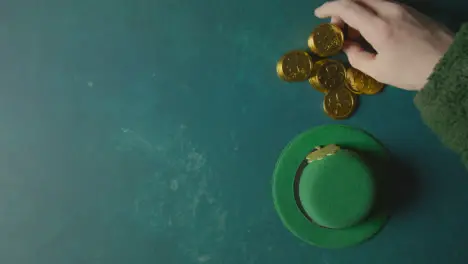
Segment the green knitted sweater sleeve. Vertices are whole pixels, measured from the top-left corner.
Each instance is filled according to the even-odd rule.
[[[440,138],[443,143],[461,156],[463,162],[468,168],[468,24],[465,24],[457,34],[454,42],[445,55],[436,67],[427,84],[422,91],[417,94],[415,98],[415,105],[420,111],[424,121]]]

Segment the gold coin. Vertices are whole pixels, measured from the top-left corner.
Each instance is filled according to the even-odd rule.
[[[342,87],[345,82],[346,71],[344,65],[338,61],[325,59],[315,63],[313,68],[311,77],[308,82],[316,89],[321,92],[325,93],[330,90],[335,89]]]
[[[384,84],[379,82],[373,78],[371,77],[369,77],[368,81],[368,85],[364,88],[363,93],[369,95],[373,95],[378,93],[382,91],[384,87]]]
[[[343,47],[344,41],[344,36],[343,32],[340,27],[333,24],[321,24],[316,28],[314,30],[309,37],[308,41],[308,45],[311,50],[318,55],[322,57],[332,56],[340,52]]]
[[[353,93],[358,95],[362,94],[362,91],[356,90],[352,85],[351,86],[349,82],[346,82],[345,84],[346,88],[350,90]]]
[[[356,82],[355,73],[354,68],[351,67],[346,70],[346,86],[349,90],[355,94],[362,94],[362,90],[358,89],[361,88],[362,88],[359,83]]]
[[[329,91],[324,97],[323,106],[325,113],[329,116],[334,119],[345,119],[349,117],[353,113],[357,106],[357,97],[350,91],[343,86],[341,88]]]
[[[316,160],[320,160],[326,157],[326,156],[330,156],[336,154],[340,148],[339,146],[332,144],[331,145],[327,145],[323,147],[316,147],[315,150],[310,153],[306,156],[307,163],[310,163]]]
[[[328,90],[323,86],[318,83],[318,78],[317,78],[311,77],[313,78],[309,78],[309,82],[312,87],[318,91],[323,93],[327,93]]]
[[[311,57],[307,52],[301,51],[291,51],[285,55],[278,61],[277,66],[277,73],[280,78],[285,81],[291,82],[295,82],[304,81],[308,79],[311,74],[313,66],[313,61]]]
[[[348,87],[353,93],[360,94],[374,95],[381,91],[384,87],[384,84],[379,82],[371,77],[358,70],[354,68],[348,68],[346,72],[346,79],[349,85]]]

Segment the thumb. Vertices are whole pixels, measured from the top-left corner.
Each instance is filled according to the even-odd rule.
[[[346,54],[351,65],[355,68],[363,72],[371,75],[371,74],[376,57],[376,54],[371,53],[364,50],[358,43],[354,42],[346,42],[343,50]]]

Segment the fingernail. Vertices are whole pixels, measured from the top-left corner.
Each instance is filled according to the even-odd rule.
[[[314,14],[315,16],[319,16],[320,10],[319,9],[321,8],[318,8],[314,10]]]

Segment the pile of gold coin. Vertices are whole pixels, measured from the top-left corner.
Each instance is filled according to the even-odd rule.
[[[277,74],[283,80],[289,82],[297,82],[308,81],[312,87],[324,94],[323,107],[325,113],[330,117],[334,119],[345,119],[351,116],[357,108],[358,100],[358,95],[363,94],[368,95],[372,95],[376,94],[382,90],[384,85],[371,77],[352,67],[347,69],[342,62],[335,60],[323,58],[337,54],[342,50],[344,42],[344,35],[342,30],[338,26],[331,24],[321,24],[310,35],[308,41],[308,46],[312,52],[322,58],[315,60],[308,52],[299,50],[292,51],[284,55],[277,63]]]

